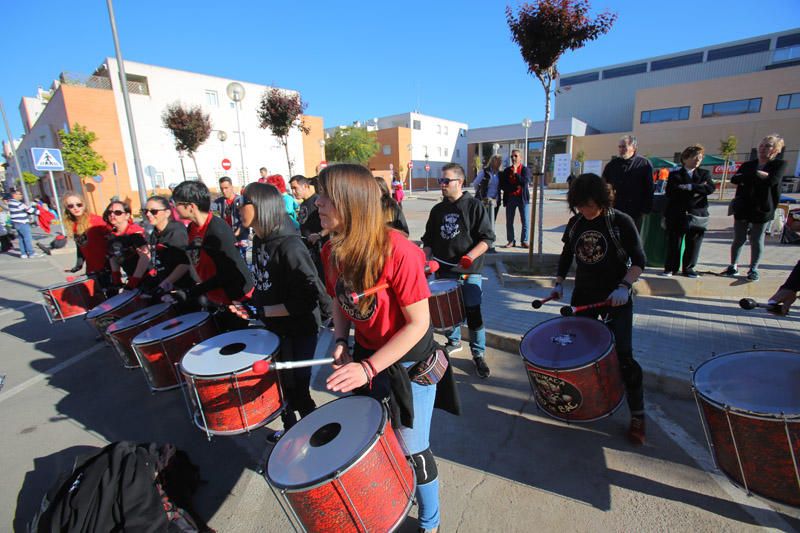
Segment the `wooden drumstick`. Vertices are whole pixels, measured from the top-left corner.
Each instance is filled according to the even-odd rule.
[[[543,299],[539,299],[533,300],[531,305],[534,309],[538,309],[542,307],[543,304],[548,302],[554,300],[558,299],[558,297],[554,295],[552,295],[548,297]]]
[[[377,293],[390,287],[389,284],[384,282],[365,290],[361,293],[351,292],[349,296],[350,301],[356,306],[362,299]],[[431,274],[437,272],[439,268],[439,263],[435,261],[427,261],[424,268],[425,274]]]
[[[560,315],[567,317],[575,315],[577,313],[594,309],[598,308],[607,307],[611,305],[611,300],[604,300],[606,301],[596,303],[578,306],[563,306],[560,311]]]
[[[297,361],[277,362],[273,362],[270,360],[261,360],[254,363],[252,369],[255,374],[266,374],[270,369],[275,370],[288,370],[334,363],[334,358],[330,357],[329,358],[315,359]]]

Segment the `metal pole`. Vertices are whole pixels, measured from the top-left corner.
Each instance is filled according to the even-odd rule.
[[[111,28],[115,49],[119,72],[120,82],[128,125],[132,149],[139,196],[141,206],[145,206],[146,202],[147,194],[142,165],[140,159],[136,135],[131,108],[124,63],[119,42],[113,9],[112,0],[106,0],[108,9]]]
[[[61,211],[59,198],[54,178],[52,171],[48,171],[51,186],[53,193],[53,197],[56,207],[56,211],[58,214],[58,219],[62,225],[62,234],[64,234],[64,224],[62,211]]]
[[[242,135],[239,116],[239,99],[234,102],[235,106],[238,133],[239,141],[240,161],[242,176],[242,185],[246,184],[245,183],[245,170],[243,153],[242,142]]]
[[[17,154],[10,128],[6,116],[2,99],[0,99],[0,111],[2,115],[10,147],[14,161],[23,194],[24,201],[27,205],[30,201],[29,195],[22,174],[22,170]]]

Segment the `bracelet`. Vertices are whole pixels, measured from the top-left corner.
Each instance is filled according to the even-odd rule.
[[[368,384],[370,391],[372,387],[373,374],[372,376],[370,372],[371,365],[368,364],[370,363],[365,363],[365,361],[360,361],[359,363],[361,366],[366,376],[367,380],[367,386]]]
[[[619,282],[619,286],[625,286],[628,290],[632,289],[632,285],[631,283],[624,279],[623,279]]]
[[[369,358],[362,360],[363,363],[366,363],[369,367],[372,373],[373,377],[377,376],[378,372],[376,370],[374,366],[371,362]]]
[[[335,344],[337,344],[337,345],[341,343],[348,345],[349,343],[347,338],[345,337],[340,337],[335,340]]]

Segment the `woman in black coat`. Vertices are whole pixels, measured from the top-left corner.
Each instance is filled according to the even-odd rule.
[[[732,276],[738,274],[737,261],[741,250],[749,234],[751,246],[750,268],[746,279],[752,281],[759,281],[758,267],[763,251],[766,225],[773,220],[780,196],[780,182],[785,166],[785,161],[776,159],[783,149],[784,141],[778,134],[770,134],[759,143],[757,159],[745,162],[731,179],[731,183],[737,185],[735,197],[732,205],[734,218],[734,237],[731,249],[731,263],[721,275]]]
[[[667,254],[663,275],[670,276],[677,273],[682,261],[682,274],[693,279],[699,276],[694,269],[698,261],[700,249],[708,221],[708,195],[714,192],[715,186],[708,171],[700,168],[704,155],[704,147],[697,144],[687,147],[681,154],[682,167],[669,173],[666,189],[667,203],[665,214],[667,234]],[[682,259],[680,255],[681,240],[685,238],[686,244]]]

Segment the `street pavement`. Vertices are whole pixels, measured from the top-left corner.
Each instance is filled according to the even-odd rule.
[[[487,381],[476,378],[466,349],[454,357],[453,366],[463,408],[461,417],[435,412],[431,440],[441,471],[442,532],[525,531],[800,531],[800,511],[745,495],[717,472],[708,452],[694,401],[651,379],[646,390],[648,441],[642,448],[629,445],[624,437],[628,419],[625,407],[611,417],[589,424],[565,424],[545,417],[537,410],[520,357],[516,352],[489,348],[487,355],[493,374]],[[2,469],[5,482],[0,490],[0,527],[23,531],[49,485],[78,455],[113,441],[170,442],[187,451],[206,481],[196,496],[197,508],[217,531],[287,531],[291,527],[261,473],[270,449],[264,428],[244,436],[207,438],[190,422],[180,390],[150,394],[139,370],[124,370],[111,349],[98,341],[81,318],[50,326],[40,305],[37,289],[64,279],[63,268],[71,265],[74,257],[69,253],[23,261],[9,254],[0,255],[0,373],[6,379],[0,394],[0,425],[3,429]],[[761,346],[795,346],[798,321],[739,312],[727,294],[715,299],[638,297],[635,353],[652,376],[659,364],[681,378],[688,391],[689,366],[708,357],[710,352]],[[530,308],[530,298],[545,291],[540,287],[502,287],[494,270],[487,267],[484,310],[488,327],[495,336],[513,339],[558,310],[549,304],[538,314]],[[418,235],[433,199],[414,199],[404,202],[413,237]],[[334,398],[323,387],[329,368],[315,369],[312,394],[319,405]],[[563,201],[548,198],[553,227],[558,227]],[[399,531],[416,531],[416,507]],[[770,246],[766,258],[776,257],[788,248]],[[782,276],[788,267],[774,265]]]

